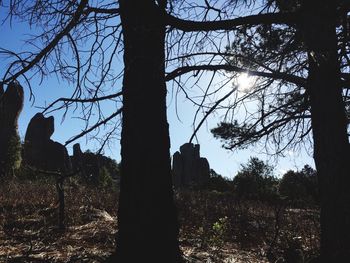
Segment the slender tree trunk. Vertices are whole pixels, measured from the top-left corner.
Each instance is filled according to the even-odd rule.
[[[337,52],[336,21],[336,1],[328,0],[321,3],[316,0],[306,0],[304,8],[304,36],[309,54],[309,65],[308,92],[310,97],[314,147],[314,158],[318,174],[321,203],[321,262],[344,262],[350,258],[350,159],[349,143],[347,133],[347,121],[344,103],[342,99],[342,90],[340,82],[340,72]]]
[[[124,62],[125,68],[123,86],[123,124],[121,144],[121,184],[118,222],[119,230],[117,238],[117,262],[179,262],[181,258],[178,242],[178,228],[176,212],[173,199],[169,148],[170,143],[166,111],[165,61],[164,48],[165,26],[159,13],[155,1],[149,0],[121,0],[120,5],[124,42]]]

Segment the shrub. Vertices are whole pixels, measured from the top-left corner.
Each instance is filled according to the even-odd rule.
[[[113,185],[113,180],[111,175],[108,169],[104,166],[100,169],[100,171],[98,181],[98,185],[101,187],[109,187]]]
[[[242,166],[241,170],[237,174],[233,179],[234,191],[236,195],[239,199],[264,200],[271,200],[271,198],[277,197],[277,185],[278,181],[273,175],[273,167],[255,157],[251,157],[247,164]]]
[[[306,164],[301,171],[293,171],[291,170],[284,174],[280,182],[279,187],[279,191],[280,195],[286,198],[294,205],[317,204],[319,199],[318,192],[316,171]]]
[[[212,226],[212,232],[211,241],[212,245],[217,246],[215,247],[221,248],[226,240],[226,236],[228,235],[229,229],[229,220],[227,216],[226,216],[219,218]]]
[[[209,181],[207,187],[208,190],[214,190],[220,192],[225,192],[232,191],[233,187],[232,182],[230,179],[224,177],[217,173],[212,169],[210,171],[210,176]]]
[[[14,174],[15,171],[19,169],[22,160],[21,155],[21,144],[19,136],[17,134],[10,137],[10,138],[4,146],[0,146],[4,148],[0,150],[1,150],[0,157],[0,174],[5,175]]]

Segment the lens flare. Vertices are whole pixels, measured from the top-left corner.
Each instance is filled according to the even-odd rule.
[[[238,90],[241,92],[247,93],[248,92],[254,87],[256,81],[255,77],[249,76],[249,74],[247,73],[240,73],[236,80],[237,87],[238,85]]]

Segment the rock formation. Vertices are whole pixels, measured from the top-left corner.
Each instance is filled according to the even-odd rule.
[[[74,172],[75,172],[79,171],[83,173],[82,169],[83,167],[83,152],[81,150],[80,145],[81,144],[77,143],[73,145],[73,156],[71,157],[72,163],[72,167]]]
[[[202,186],[208,183],[210,175],[210,169],[209,164],[206,158],[200,157],[200,146],[197,144],[195,145],[191,143],[186,143],[180,147],[180,152],[176,152],[173,156],[173,182],[175,187],[184,187],[193,185]]]
[[[0,175],[6,174],[10,171],[19,167],[21,160],[21,148],[20,141],[18,133],[18,119],[23,107],[24,96],[23,89],[18,82],[10,82],[5,92],[2,83],[0,85]]]
[[[27,129],[25,137],[24,150],[24,157],[25,161],[28,165],[36,167],[36,168],[48,171],[59,171],[63,173],[68,173],[71,169],[71,165],[69,156],[66,147],[63,145],[50,139],[50,138],[54,132],[54,117],[52,116],[45,118],[42,113],[37,113],[30,121]]]

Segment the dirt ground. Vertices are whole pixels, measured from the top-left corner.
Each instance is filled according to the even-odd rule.
[[[117,228],[116,208],[118,202],[116,193],[104,192],[99,189],[78,188],[66,187],[66,228],[63,232],[57,228],[58,214],[55,188],[50,184],[19,184],[0,185],[0,263],[53,262],[61,263],[86,262],[104,262],[115,250],[115,239]],[[177,197],[177,203],[181,228],[180,235],[180,244],[185,260],[190,263],[225,263],[274,262],[280,258],[296,252],[303,252],[307,260],[317,252],[319,232],[318,219],[318,211],[305,209],[294,209],[284,208],[282,213],[276,214],[272,208],[259,203],[246,203],[237,205],[231,200],[221,195],[212,196],[205,193],[188,193]],[[298,240],[299,248],[291,246]]]

